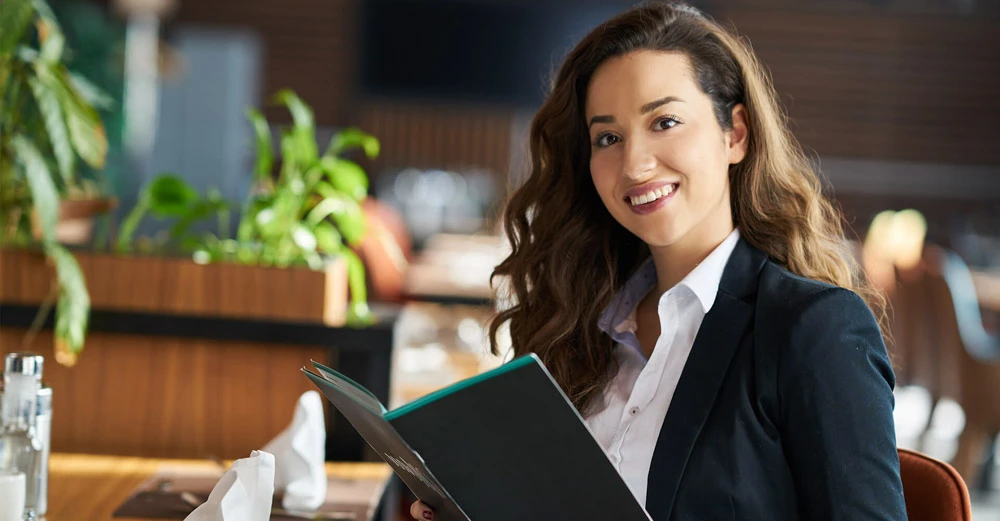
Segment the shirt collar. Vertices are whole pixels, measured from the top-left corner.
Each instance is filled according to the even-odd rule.
[[[618,342],[625,342],[628,335],[635,329],[634,313],[639,302],[658,284],[654,261],[650,258],[643,262],[635,273],[625,284],[622,289],[602,313],[598,321],[598,327]],[[707,313],[714,304],[726,265],[740,238],[739,229],[734,229],[729,236],[685,277],[678,285],[685,285],[695,294],[702,306],[703,311]]]
[[[734,229],[727,238],[687,275],[679,284],[684,285],[693,291],[701,303],[704,312],[708,313],[714,304],[726,265],[740,237],[738,229]]]

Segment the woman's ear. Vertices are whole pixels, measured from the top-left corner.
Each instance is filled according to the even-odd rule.
[[[747,118],[748,112],[746,108],[743,104],[738,104],[732,108],[732,128],[726,132],[726,137],[728,160],[729,164],[736,164],[741,162],[746,155],[749,141],[749,130]]]

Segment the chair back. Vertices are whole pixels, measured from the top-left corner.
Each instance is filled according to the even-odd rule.
[[[908,517],[910,521],[971,521],[972,517],[969,494],[965,483],[956,470],[948,464],[918,452],[899,448],[900,471]]]

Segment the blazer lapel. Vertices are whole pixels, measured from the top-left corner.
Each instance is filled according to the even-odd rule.
[[[729,367],[732,358],[752,319],[754,310],[753,297],[756,291],[758,276],[767,256],[741,238],[725,268],[716,301],[703,320],[660,431],[651,462],[648,480],[646,504],[647,510],[656,521],[667,521],[670,517],[679,485],[692,449],[711,410]]]

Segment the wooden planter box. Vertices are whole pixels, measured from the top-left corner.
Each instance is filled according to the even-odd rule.
[[[135,257],[77,252],[76,256],[87,282],[92,309],[123,310],[156,313],[266,319],[322,323],[329,326],[339,326],[345,323],[348,298],[346,261],[334,262],[323,272],[302,268],[279,269],[231,264],[198,265],[189,258]],[[55,279],[53,268],[48,265],[42,253],[18,250],[2,250],[0,254],[0,302],[12,304],[40,304],[52,292]]]
[[[30,349],[46,357],[44,381],[53,388],[52,450],[62,452],[80,452],[134,456],[203,458],[210,454],[225,458],[244,457],[265,444],[291,421],[297,398],[314,386],[298,371],[312,359],[331,363],[331,347],[154,335],[90,332],[76,366],[69,368],[55,364],[52,331],[45,328],[28,344],[24,328],[5,326],[0,330],[0,354]],[[344,322],[347,292],[345,262],[323,273],[302,269],[274,269],[221,264],[201,266],[185,258],[125,257],[77,252],[91,296],[93,309],[172,315],[194,315],[337,325]],[[40,252],[0,250],[0,303],[38,305],[53,288],[54,272]]]

